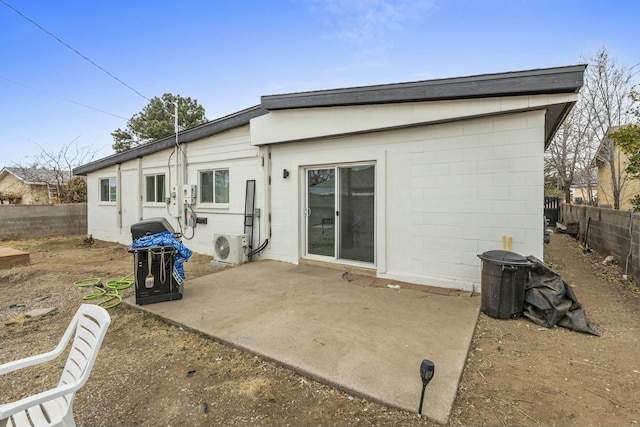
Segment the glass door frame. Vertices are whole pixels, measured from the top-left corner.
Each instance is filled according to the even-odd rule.
[[[318,167],[309,167],[304,169],[304,176],[305,183],[304,188],[305,198],[304,221],[305,249],[305,254],[314,257],[319,257],[327,259],[336,259],[336,253],[337,226],[336,222],[337,198],[336,194],[337,188],[337,167],[333,166],[322,166]],[[312,186],[310,179],[311,171],[326,171],[331,172],[327,180],[317,182],[317,187],[314,185],[319,191],[314,194],[311,190]],[[330,180],[334,181],[333,182],[332,190],[327,193],[323,189],[328,190],[332,187],[318,185]],[[330,245],[332,254],[325,253],[329,248],[323,251],[323,246],[327,246],[326,243]],[[325,196],[332,195],[332,200],[330,205],[327,203],[330,199]],[[329,213],[324,215],[319,212],[325,211],[329,207]],[[312,234],[314,235],[313,244],[315,253],[312,253]],[[310,202],[312,197],[315,199],[315,203]],[[319,173],[318,178],[323,177]]]
[[[303,195],[302,201],[303,205],[302,210],[302,225],[301,229],[303,242],[302,247],[304,258],[322,261],[370,267],[376,266],[377,252],[376,248],[377,236],[377,214],[378,190],[376,185],[377,177],[377,170],[378,166],[376,161],[336,163],[324,165],[317,165],[301,167],[301,174],[303,178],[301,192]],[[374,201],[372,211],[374,221],[373,228],[373,262],[348,259],[350,258],[339,258],[340,248],[340,221],[336,212],[341,212],[340,199],[340,168],[357,167],[360,166],[374,166]],[[332,230],[334,238],[333,256],[321,255],[310,253],[309,248],[310,239],[309,234],[309,222],[310,218],[309,211],[309,170],[333,170],[334,178],[334,200],[333,225]]]

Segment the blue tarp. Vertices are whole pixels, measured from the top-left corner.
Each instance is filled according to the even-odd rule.
[[[183,263],[189,260],[193,253],[185,246],[169,231],[165,231],[156,234],[143,236],[136,240],[131,244],[132,248],[141,248],[153,246],[171,246],[175,248],[177,252],[173,269],[173,275],[178,283],[182,284],[185,279],[185,276]]]

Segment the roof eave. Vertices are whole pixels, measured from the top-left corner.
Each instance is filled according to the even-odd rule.
[[[252,118],[269,113],[258,105],[229,115],[209,122],[195,128],[178,133],[176,142],[176,134],[148,143],[138,146],[122,153],[115,154],[78,167],[73,170],[73,175],[85,175],[94,171],[139,158],[173,147],[176,143],[181,144],[201,139],[210,136],[235,128],[247,125]]]
[[[561,93],[577,93],[583,85],[583,77],[586,64],[579,65],[522,71],[453,78],[371,86],[264,96],[261,97],[261,105],[268,110],[338,106],[384,103],[446,100]]]
[[[74,175],[83,175],[130,160],[138,158],[173,147],[177,143],[185,143],[204,138],[231,129],[249,124],[251,119],[269,113],[270,110],[321,107],[444,100],[465,99],[546,94],[577,93],[583,85],[583,78],[586,65],[579,65],[444,79],[350,88],[265,96],[261,97],[261,104],[215,120],[193,129],[142,145],[122,153],[112,155],[78,167],[73,170]],[[572,107],[574,103],[564,103],[559,105],[549,106],[545,126],[545,148],[549,144],[557,129]]]
[[[547,107],[547,112],[545,116],[545,150],[549,147],[555,134],[575,104],[575,101],[570,103],[557,104]]]

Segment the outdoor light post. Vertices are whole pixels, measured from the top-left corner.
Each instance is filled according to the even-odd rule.
[[[435,370],[435,366],[433,362],[426,359],[421,362],[420,373],[423,385],[418,413],[418,418],[422,418],[422,409],[426,388],[427,384],[430,382],[433,377]]]
[[[179,111],[177,99],[172,101],[162,101],[163,105],[163,112],[168,106],[173,106],[174,112],[173,114],[167,111],[168,114],[173,116],[174,120],[175,144],[174,150],[175,156],[175,185],[173,186],[171,182],[171,171],[169,168],[169,180],[170,192],[167,198],[167,204],[175,205],[174,210],[169,210],[171,216],[177,218],[179,224],[182,217],[180,209],[180,196],[179,196],[181,189],[180,180],[185,178],[185,173],[184,166],[186,162],[186,159],[183,152],[183,159],[180,159],[181,148],[179,144],[179,122],[178,117]],[[181,163],[183,168],[182,173],[181,174],[180,167]]]

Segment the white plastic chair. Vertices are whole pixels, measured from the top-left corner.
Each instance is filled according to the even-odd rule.
[[[74,339],[67,360],[57,387],[25,398],[18,401],[0,405],[0,427],[9,426],[17,427],[26,426],[75,426],[72,408],[75,392],[86,383],[111,320],[109,315],[105,309],[96,305],[83,304],[79,308],[58,345],[53,351],[0,365],[0,375],[52,360],[59,356],[66,349],[71,336],[75,333]]]

